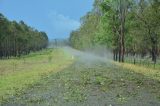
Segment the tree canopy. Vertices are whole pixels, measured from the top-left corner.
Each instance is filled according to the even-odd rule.
[[[8,58],[12,56],[21,56],[21,55],[30,53],[32,51],[37,51],[47,47],[48,41],[48,37],[46,33],[44,32],[40,32],[37,30],[29,26],[22,21],[18,22],[14,21],[10,21],[2,14],[0,14],[0,58]]]
[[[81,23],[81,27],[77,30],[72,32],[70,37],[70,41],[72,46],[78,49],[82,49],[93,47],[97,45],[105,45],[106,47],[107,48],[112,49],[114,55],[113,56],[114,60],[119,60],[120,62],[124,62],[124,56],[127,54],[136,55],[140,55],[143,57],[148,54],[152,57],[152,61],[156,62],[157,55],[158,57],[160,53],[160,1],[158,0],[95,0],[92,11],[88,12],[85,16],[83,16]]]

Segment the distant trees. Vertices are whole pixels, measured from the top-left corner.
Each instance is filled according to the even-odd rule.
[[[134,56],[138,55],[142,55],[140,56],[143,57],[146,55],[150,55],[152,59],[153,62],[156,63],[157,56],[160,54],[160,1],[158,0],[95,0],[93,11],[89,12],[91,14],[89,19],[88,15],[87,13],[85,20],[83,20],[80,29],[77,30],[72,32],[70,38],[71,43],[73,47],[76,45],[76,49],[87,48],[89,47],[83,44],[89,43],[87,44],[92,46],[90,47],[97,45],[106,45],[106,48],[108,48],[112,49],[113,53],[113,58],[115,61],[124,62],[124,56],[130,54]]]
[[[78,30],[71,32],[70,41],[72,46],[76,48],[77,49],[79,49],[92,48],[92,47],[94,44],[94,37],[96,36],[96,32],[98,32],[99,28],[99,24],[100,20],[101,12],[99,8],[99,4],[100,4],[99,0],[96,0],[94,4],[94,9],[92,11],[87,13],[86,15],[81,18],[81,26]]]
[[[0,58],[8,58],[12,56],[21,56],[21,55],[30,53],[32,51],[37,51],[47,47],[48,42],[48,38],[46,33],[44,32],[39,32],[39,31],[34,29],[29,26],[28,26],[22,21],[21,20],[18,24],[16,21],[10,21],[1,14],[0,15]]]

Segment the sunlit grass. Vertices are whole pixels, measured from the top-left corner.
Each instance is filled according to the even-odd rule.
[[[129,70],[130,71],[131,71],[142,74],[148,77],[153,79],[160,80],[160,70],[146,67],[145,66],[141,66],[128,63],[121,63],[115,62],[113,63],[121,67]]]
[[[20,91],[22,91],[25,89],[27,89],[27,87],[35,83],[39,80],[40,80],[42,76],[46,76],[50,74],[51,73],[59,71],[63,69],[69,65],[72,64],[73,60],[72,60],[70,55],[63,52],[65,51],[58,49],[51,50],[44,50],[40,52],[35,53],[31,53],[30,55],[19,58],[15,58],[7,60],[0,60],[0,102],[5,99],[9,96],[14,95]]]

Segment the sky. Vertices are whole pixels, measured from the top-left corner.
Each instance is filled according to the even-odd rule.
[[[61,39],[68,38],[71,31],[79,28],[80,24],[80,18],[83,16],[92,9],[92,7],[94,0],[0,0],[0,13],[1,13],[10,20],[15,20],[19,22],[21,20],[23,20],[26,24],[39,30],[40,31],[45,31],[50,39],[57,39],[55,38]]]

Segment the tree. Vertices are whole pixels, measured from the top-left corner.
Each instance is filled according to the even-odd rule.
[[[35,51],[40,50],[47,47],[48,42],[48,38],[46,33],[44,32],[40,32],[31,27],[26,25],[23,21],[20,21],[19,23],[15,21],[10,21],[1,14],[0,15],[0,58],[8,58],[12,56],[21,56],[21,55],[30,53],[30,51]]]
[[[160,17],[160,1],[158,0],[95,0],[95,2],[92,11],[87,13],[82,19],[80,28],[77,30],[72,32],[70,38],[71,44],[72,46],[82,50],[87,48],[94,47],[97,45],[105,45],[106,48],[112,49],[113,53],[113,58],[115,61],[124,62],[124,57],[131,54],[135,58],[136,55],[140,55],[143,59],[146,55],[150,54],[153,62],[156,63],[157,57],[160,53]]]

